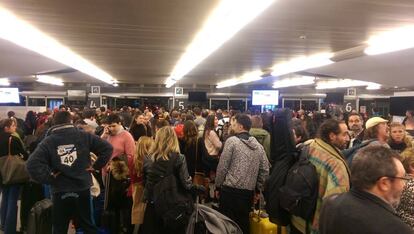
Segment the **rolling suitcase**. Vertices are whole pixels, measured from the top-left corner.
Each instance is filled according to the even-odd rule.
[[[254,209],[250,214],[250,234],[286,234],[288,233],[286,227],[277,225],[274,223],[270,222],[268,215],[263,209],[262,211],[262,203],[264,200],[262,193],[260,193],[259,200],[259,205],[258,210]]]
[[[279,226],[271,222],[270,221],[267,214],[262,210],[254,210],[254,211],[250,213],[250,234],[287,234],[287,228],[283,226]]]
[[[43,199],[43,200],[36,202],[32,208],[29,215],[27,227],[27,234],[51,234],[52,232],[52,201],[49,199]]]

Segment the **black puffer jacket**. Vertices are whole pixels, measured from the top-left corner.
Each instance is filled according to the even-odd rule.
[[[169,164],[169,160],[164,160],[161,158],[154,162],[149,158],[146,157],[144,161],[144,182],[145,186],[144,193],[144,201],[152,201],[154,184],[155,185],[162,179],[166,172]],[[176,176],[178,185],[181,185],[183,189],[190,191],[193,188],[192,179],[189,175],[184,155],[172,153],[170,156],[170,160],[173,157],[178,157],[175,162],[174,169],[174,175]]]

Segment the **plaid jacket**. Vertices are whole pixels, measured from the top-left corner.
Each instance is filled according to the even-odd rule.
[[[349,191],[350,187],[350,171],[346,162],[337,148],[327,143],[320,139],[316,138],[315,140],[311,140],[305,143],[309,145],[309,159],[312,164],[315,165],[319,178],[319,190],[317,203],[313,221],[309,225],[311,229],[309,233],[319,233],[319,217],[323,199],[333,194],[341,193]],[[304,220],[293,215],[291,219],[293,225],[299,230],[305,233],[306,225]]]

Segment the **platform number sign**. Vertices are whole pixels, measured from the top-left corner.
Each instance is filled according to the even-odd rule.
[[[100,103],[100,97],[92,97],[88,96],[87,105],[89,108],[94,109],[92,108],[97,108],[101,106]]]
[[[180,110],[186,109],[185,108],[188,104],[186,100],[184,99],[177,99],[176,97],[175,101],[175,105],[174,106],[178,108]]]
[[[344,104],[344,107],[345,111],[349,113],[350,112],[353,110],[356,110],[356,101],[354,100],[348,100],[350,101],[346,101]]]

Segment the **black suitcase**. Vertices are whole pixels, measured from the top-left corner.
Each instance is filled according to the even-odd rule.
[[[36,202],[32,208],[29,215],[27,229],[27,234],[51,234],[52,232],[52,201],[49,199],[43,199],[43,200]]]

